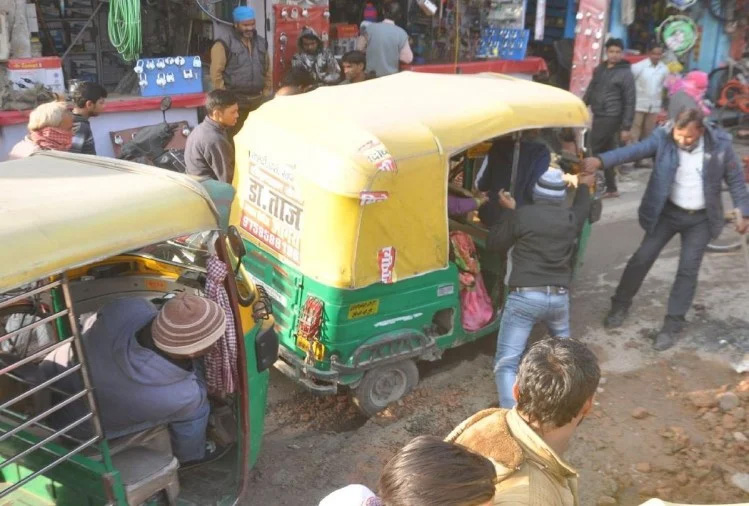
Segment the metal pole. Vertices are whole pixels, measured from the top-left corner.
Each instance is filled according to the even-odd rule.
[[[520,146],[520,140],[521,134],[518,132],[514,134],[515,141],[514,146],[512,166],[512,170],[510,190],[510,195],[514,196],[514,192],[516,184],[518,167],[519,162]]]

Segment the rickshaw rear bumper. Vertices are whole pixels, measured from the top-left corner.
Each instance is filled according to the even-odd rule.
[[[325,371],[306,365],[302,359],[286,348],[281,346],[279,350],[279,357],[274,364],[275,368],[310,392],[320,395],[332,395],[337,393],[338,387],[339,373],[333,370]]]

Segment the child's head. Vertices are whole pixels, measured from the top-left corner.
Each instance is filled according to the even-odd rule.
[[[386,506],[475,506],[489,504],[494,495],[496,474],[494,466],[488,459],[457,444],[449,443],[433,436],[421,436],[414,439],[401,449],[385,466],[379,479],[378,496]]]

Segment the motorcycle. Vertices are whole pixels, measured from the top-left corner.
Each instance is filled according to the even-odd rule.
[[[114,144],[116,158],[151,165],[181,173],[186,172],[184,153],[186,139],[190,132],[189,125],[184,121],[169,123],[166,119],[166,112],[171,108],[172,102],[171,97],[163,97],[160,106],[163,118],[163,123],[110,133]]]

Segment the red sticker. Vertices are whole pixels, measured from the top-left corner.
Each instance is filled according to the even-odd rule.
[[[381,249],[378,254],[378,260],[381,278],[382,283],[389,284],[394,282],[394,272],[395,268],[396,252],[395,248],[391,246],[392,247],[386,247]]]
[[[387,191],[361,191],[360,194],[360,205],[363,206],[387,200],[389,195]]]
[[[397,166],[395,160],[391,157],[380,160],[380,161],[376,163],[376,167],[378,171],[389,172],[397,172]]]

